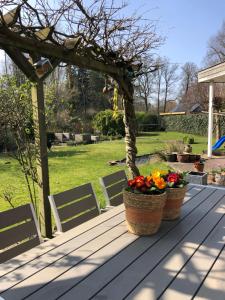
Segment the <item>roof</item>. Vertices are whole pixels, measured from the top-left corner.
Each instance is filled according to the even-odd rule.
[[[225,62],[221,63],[220,63],[213,66],[200,71],[199,73],[198,71],[198,81],[199,83],[206,82],[214,82],[221,83],[225,82]]]

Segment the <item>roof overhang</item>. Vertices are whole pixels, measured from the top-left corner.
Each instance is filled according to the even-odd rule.
[[[198,72],[198,82],[200,83],[207,82],[211,82],[224,83],[225,81],[225,62],[221,63]]]

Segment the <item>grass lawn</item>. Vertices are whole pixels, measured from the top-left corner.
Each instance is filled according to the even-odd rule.
[[[119,160],[125,157],[125,147],[124,140],[102,142],[97,144],[64,147],[62,146],[54,147],[49,154],[50,188],[52,193],[56,193],[88,182],[92,182],[97,196],[102,206],[104,206],[104,198],[99,183],[98,178],[106,175],[121,169],[126,169],[126,167],[110,166],[106,163],[110,160]],[[5,154],[0,154],[0,211],[7,209],[9,205],[2,197],[2,192],[8,190],[12,191],[14,198],[13,202],[15,206],[29,201],[29,199],[23,175],[16,160]],[[158,132],[144,136],[138,137],[137,140],[138,155],[146,154],[163,149],[165,142],[169,140],[182,140],[185,134],[174,132]],[[200,153],[207,148],[207,138],[198,136],[194,136],[196,143],[192,145],[193,149],[193,153]],[[151,169],[162,167],[166,168],[166,163],[156,164],[149,163],[139,167],[142,174],[147,175]]]

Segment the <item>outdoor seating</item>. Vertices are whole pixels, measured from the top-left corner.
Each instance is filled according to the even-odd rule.
[[[123,203],[123,196],[122,191],[125,186],[126,188],[127,183],[127,179],[126,174],[124,170],[120,170],[122,171],[119,171],[103,177],[99,179],[102,187],[103,192],[106,198],[107,206],[116,206],[122,203]]]
[[[74,188],[54,195],[50,195],[49,198],[50,204],[53,212],[58,232],[64,232],[100,214],[100,209],[93,189],[91,183],[88,183]]]
[[[28,204],[5,211],[0,212],[0,264],[40,244],[42,240],[34,210],[32,204]]]

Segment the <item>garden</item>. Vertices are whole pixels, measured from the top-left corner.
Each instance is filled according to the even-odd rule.
[[[95,190],[97,198],[100,202],[102,207],[106,205],[99,182],[99,177],[109,174],[122,169],[126,169],[126,165],[111,166],[107,163],[111,160],[120,160],[125,157],[124,150],[124,139],[105,141],[93,144],[70,146],[53,146],[51,150],[48,154],[49,158],[50,187],[51,193],[57,193],[88,182],[92,182]],[[10,154],[0,154],[0,171],[1,188],[0,186],[1,206],[2,210],[10,208],[9,202],[16,206],[30,201],[25,180],[19,164]],[[137,141],[138,155],[148,154],[158,152],[165,149],[168,142],[176,145],[176,141],[181,141],[188,134],[176,132],[155,132],[147,133],[137,137]],[[168,169],[168,164],[164,161],[159,162],[153,159],[148,162],[139,166],[140,172],[146,175],[151,171],[157,168]],[[195,141],[192,145],[192,152],[201,154],[207,147],[207,138],[202,136],[192,135]]]

